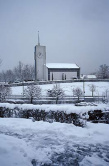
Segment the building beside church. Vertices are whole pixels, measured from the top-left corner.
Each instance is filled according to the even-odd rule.
[[[35,46],[34,54],[35,66],[35,79],[36,81],[40,81],[57,80],[69,80],[77,78],[80,78],[80,68],[77,64],[65,63],[46,63],[46,46],[42,46],[40,45],[39,36],[39,32],[38,35],[38,45]]]

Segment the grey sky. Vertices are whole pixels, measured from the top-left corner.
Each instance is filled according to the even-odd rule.
[[[37,43],[37,31],[40,30],[40,39],[41,45],[46,45],[47,53],[47,62],[56,62],[77,63],[81,67],[82,73],[92,72],[97,69],[100,65],[105,63],[109,66],[109,0],[0,0],[0,58],[3,60],[0,70],[11,69],[17,65],[19,60],[20,61],[26,64],[34,64],[34,47]]]

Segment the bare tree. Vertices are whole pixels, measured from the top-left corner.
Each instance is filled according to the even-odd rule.
[[[20,63],[12,70],[10,70],[2,71],[0,74],[0,81],[8,82],[6,81],[11,82],[9,83],[19,80],[17,81],[22,81],[26,80],[26,81],[30,80],[34,80],[35,78],[35,73],[34,66],[32,65],[27,65],[29,64],[24,65],[22,62],[18,62]]]
[[[92,85],[89,85],[89,89],[92,93],[92,98],[94,94],[94,93],[96,90],[96,86],[94,84],[90,84]]]
[[[6,77],[8,82],[10,83],[15,81],[15,76],[12,70],[7,70],[6,73]]]
[[[82,90],[78,87],[75,89],[73,89],[73,95],[78,97],[78,102],[80,98],[83,94]]]
[[[24,65],[23,72],[23,77],[25,81],[32,80],[34,80],[34,67],[30,65],[26,64],[28,65]]]
[[[4,101],[6,97],[7,96],[11,94],[11,88],[6,86],[2,84],[0,86],[0,101]]]
[[[23,72],[22,74],[23,70],[23,63],[19,61],[19,62],[18,66],[14,68],[15,79],[21,81],[23,81]]]
[[[24,95],[30,98],[31,103],[33,103],[33,101],[34,97],[39,98],[40,98],[41,94],[41,90],[40,86],[31,85],[27,86],[27,87],[24,91]]]
[[[105,89],[105,90],[102,94],[103,98],[103,102],[109,102],[109,89]]]
[[[2,82],[6,82],[4,83],[9,82],[10,82],[10,83],[15,81],[15,75],[13,71],[11,70],[5,70],[7,71],[2,71],[0,74],[0,81]]]
[[[56,97],[56,105],[58,102],[59,98],[63,98],[64,94],[64,92],[62,88],[61,89],[59,84],[57,85],[58,84],[54,85],[52,89],[47,91],[47,95],[50,97]]]
[[[104,79],[109,78],[109,66],[108,66],[105,64],[101,65],[100,66],[98,72],[98,78],[100,78]]]
[[[1,81],[5,82],[6,84],[7,80],[7,77],[6,72],[2,71],[1,74]]]

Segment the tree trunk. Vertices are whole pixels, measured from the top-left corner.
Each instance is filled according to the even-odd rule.
[[[56,104],[58,104],[58,97],[56,97]]]
[[[31,97],[31,105],[33,102],[33,97]]]

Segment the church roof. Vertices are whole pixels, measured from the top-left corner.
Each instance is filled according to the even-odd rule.
[[[80,67],[76,65],[78,64],[65,63],[47,63],[46,66],[48,68],[59,68],[63,69],[61,68],[67,69],[76,68],[76,69]]]

